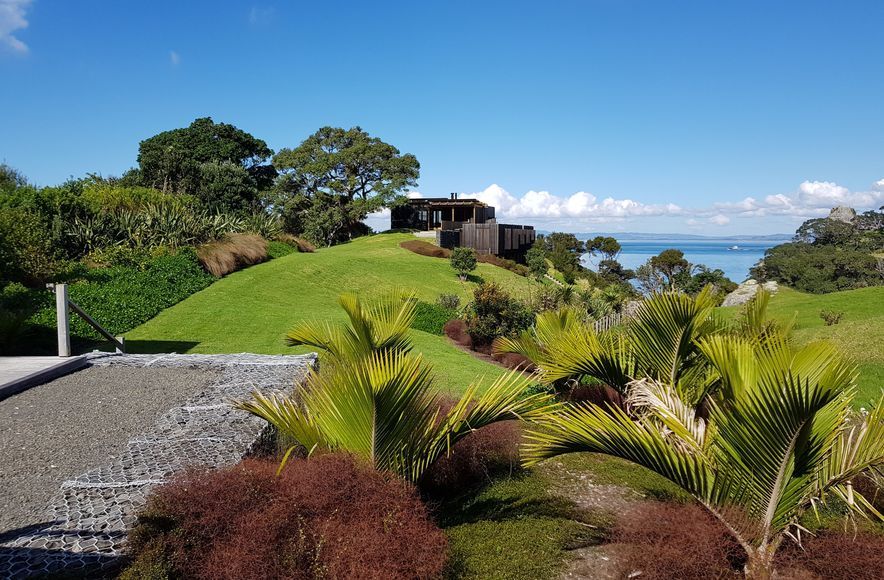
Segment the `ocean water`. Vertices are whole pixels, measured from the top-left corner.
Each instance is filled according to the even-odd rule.
[[[643,264],[650,258],[669,248],[675,248],[684,252],[685,258],[693,264],[703,264],[713,269],[717,268],[722,270],[728,278],[738,283],[743,281],[749,277],[749,271],[763,256],[766,249],[782,243],[782,241],[749,241],[718,239],[710,240],[661,240],[621,240],[622,251],[618,259],[625,268],[634,269]],[[595,269],[598,259],[590,260],[588,254],[582,257],[585,266]]]

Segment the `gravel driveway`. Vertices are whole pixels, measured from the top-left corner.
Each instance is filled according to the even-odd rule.
[[[132,437],[145,431],[165,412],[206,387],[218,378],[218,373],[206,369],[166,368],[140,368],[128,366],[92,366],[0,401],[0,491],[0,533],[37,521],[62,482],[108,461],[126,449],[126,443]]]

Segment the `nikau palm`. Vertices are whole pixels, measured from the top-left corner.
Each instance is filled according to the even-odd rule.
[[[684,488],[725,525],[747,553],[746,577],[770,578],[776,550],[787,535],[800,540],[800,516],[831,494],[841,498],[855,513],[883,518],[851,485],[860,474],[884,471],[884,405],[880,401],[867,416],[857,417],[849,411],[858,372],[831,346],[819,343],[795,349],[782,330],[764,321],[765,294],[749,307],[735,330],[716,322],[704,304],[691,306],[688,298],[669,293],[650,298],[627,330],[630,343],[605,342],[586,329],[567,331],[580,339],[569,343],[562,341],[544,351],[538,366],[555,377],[568,370],[598,377],[631,377],[622,387],[629,407],[578,405],[558,408],[535,421],[540,427],[529,432],[524,454],[529,465],[560,454],[582,451],[602,453],[629,460],[658,473]]]
[[[536,418],[555,407],[554,401],[546,394],[524,395],[532,380],[516,372],[501,377],[482,392],[480,383],[472,384],[458,403],[448,412],[440,412],[440,400],[431,393],[432,370],[420,357],[407,354],[411,347],[408,331],[414,311],[410,296],[396,295],[364,308],[356,298],[341,298],[351,320],[351,327],[303,325],[288,335],[324,349],[331,355],[333,364],[319,372],[312,372],[303,391],[295,396],[254,393],[253,400],[240,402],[237,406],[265,419],[295,443],[287,452],[282,465],[293,450],[302,446],[307,452],[341,450],[362,457],[377,469],[394,472],[411,481],[419,481],[428,467],[450,450],[451,446],[474,430],[498,421],[523,418]]]

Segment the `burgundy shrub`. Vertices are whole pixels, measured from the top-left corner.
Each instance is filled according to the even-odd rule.
[[[501,353],[493,355],[493,358],[501,364],[509,369],[516,369],[528,372],[534,372],[537,368],[533,361],[517,353]]]
[[[865,532],[855,534],[828,531],[819,532],[817,536],[802,536],[802,547],[789,540],[785,540],[776,558],[776,569],[786,578],[796,580],[800,579],[851,580],[876,580],[884,576],[884,536]]]
[[[135,571],[162,568],[172,577],[234,579],[331,577],[336,578],[435,578],[441,575],[446,562],[447,543],[444,535],[432,521],[413,486],[391,475],[378,472],[345,455],[325,455],[307,459],[293,459],[278,478],[275,474],[277,462],[250,460],[223,470],[190,472],[157,489],[141,516],[130,540],[135,559],[129,577],[139,577]]]
[[[455,497],[490,481],[494,475],[518,470],[520,465],[519,444],[521,440],[521,429],[518,421],[506,421],[489,425],[473,432],[453,446],[450,453],[436,461],[425,474],[420,483],[421,490],[431,497],[438,498]]]
[[[743,550],[722,525],[699,506],[691,504],[674,504],[648,501],[625,513],[619,520],[613,535],[613,541],[622,545],[620,571],[625,576],[641,570],[640,578],[666,580],[677,578],[683,580],[718,578],[741,578],[744,559]]]
[[[466,322],[460,319],[454,319],[447,322],[442,329],[445,335],[457,344],[471,349],[473,345],[472,339],[470,336]]]
[[[446,249],[425,241],[419,240],[408,240],[400,243],[400,247],[424,256],[439,258],[450,258],[451,250]]]

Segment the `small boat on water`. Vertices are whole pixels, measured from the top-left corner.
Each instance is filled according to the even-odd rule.
[[[728,250],[733,251],[741,250],[740,249],[738,245],[735,245],[730,247],[729,246]]]

